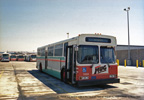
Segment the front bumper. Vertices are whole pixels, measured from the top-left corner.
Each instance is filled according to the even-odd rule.
[[[77,80],[77,85],[80,86],[85,86],[98,85],[106,84],[113,83],[120,83],[120,79],[118,78],[115,78],[111,79],[104,79],[92,80],[78,81]]]
[[[9,59],[2,59],[1,62],[9,62]]]

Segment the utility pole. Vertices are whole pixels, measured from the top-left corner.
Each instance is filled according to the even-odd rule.
[[[129,27],[129,12],[130,8],[129,6],[126,10],[126,8],[123,10],[127,12],[127,21],[128,33],[128,54],[127,65],[131,65],[131,61],[130,48],[130,40]]]

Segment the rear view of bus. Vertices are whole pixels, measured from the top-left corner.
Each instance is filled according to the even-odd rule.
[[[31,63],[32,62],[36,62],[36,55],[31,55],[30,58]]]
[[[11,61],[16,61],[17,60],[16,55],[11,55],[10,58]]]
[[[17,57],[17,61],[24,61],[24,56],[22,55],[18,55]]]
[[[3,53],[1,57],[1,61],[4,62],[4,61],[9,62],[10,61],[9,54],[10,53]]]
[[[26,61],[31,62],[36,62],[36,55],[34,54],[30,54],[32,55],[27,55],[26,57]]]

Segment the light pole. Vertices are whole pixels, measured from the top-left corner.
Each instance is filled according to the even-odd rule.
[[[130,40],[129,27],[129,12],[130,8],[129,6],[126,10],[126,8],[123,10],[127,12],[127,19],[128,31],[128,56],[127,65],[131,65],[130,52]]]
[[[69,38],[69,33],[67,33],[67,38]]]

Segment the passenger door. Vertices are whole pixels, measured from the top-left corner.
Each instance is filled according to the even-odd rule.
[[[74,47],[72,46],[67,46],[66,51],[66,63],[65,70],[66,74],[65,72],[66,76],[65,74],[66,78],[65,76],[66,80],[65,78],[66,82],[69,82],[73,84],[74,82],[74,70],[75,62],[74,51]]]

